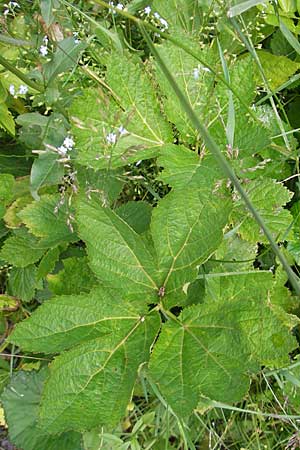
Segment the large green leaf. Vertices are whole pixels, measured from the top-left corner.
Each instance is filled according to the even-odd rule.
[[[261,215],[265,223],[268,227],[277,241],[284,240],[288,238],[293,220],[291,213],[286,209],[284,209],[284,205],[291,200],[292,194],[287,188],[275,180],[267,179],[259,179],[248,182],[245,188],[247,194],[253,205]],[[251,242],[266,242],[268,241],[251,215],[247,213],[244,206],[240,200],[236,201],[232,216],[234,225],[238,227],[238,231],[242,238]]]
[[[82,450],[81,437],[80,433],[68,432],[58,436],[51,436],[45,431],[41,431],[38,427],[38,412],[43,385],[48,374],[48,370],[44,368],[39,372],[19,372],[13,376],[10,383],[4,392],[1,398],[4,407],[6,419],[9,427],[9,436],[11,441],[17,446],[23,450],[56,450],[60,448],[64,450]]]
[[[211,106],[209,101],[214,90],[215,78],[209,70],[199,64],[198,60],[181,49],[168,41],[165,41],[159,49],[160,53],[169,69],[176,79],[181,91],[185,93],[190,104],[199,117],[208,125],[210,117],[208,113]],[[157,76],[160,87],[164,95],[163,99],[165,111],[170,122],[175,124],[180,134],[180,140],[189,144],[195,144],[199,138],[198,133],[188,118],[180,103],[162,72],[157,67]],[[200,54],[203,60],[207,60],[210,64],[216,59],[212,51],[203,50]],[[192,41],[189,42],[190,47],[199,53],[199,46]]]
[[[37,281],[36,270],[36,265],[30,265],[23,268],[13,267],[10,273],[9,281],[8,286],[8,290],[10,294],[20,299],[24,302],[28,302],[31,301],[34,295]]]
[[[278,316],[278,311],[273,305],[274,289],[279,287],[275,280],[273,280],[270,272],[258,271],[254,273],[236,274],[223,274],[213,273],[206,276],[206,293],[205,303],[217,302],[246,301],[253,306],[253,310],[249,316],[247,321],[240,324],[241,329],[248,335],[250,349],[253,357],[262,364],[270,366],[280,366],[288,363],[288,352],[292,349],[295,344],[295,339],[288,332],[286,322],[282,323]],[[293,328],[293,317],[291,316],[288,326]]]
[[[83,201],[79,203],[78,210],[78,224],[80,237],[86,242],[90,266],[98,278],[103,282],[112,286],[123,289],[128,294],[138,295],[138,293],[151,294],[159,289],[155,280],[156,270],[156,263],[149,244],[139,235],[121,218],[113,211],[108,208],[103,208],[93,200],[90,202]]]
[[[288,330],[274,312],[268,298],[272,282],[272,273],[258,272],[253,274],[226,276],[212,274],[212,280],[208,279],[208,294],[204,303],[185,309],[177,319],[170,321],[164,325],[150,361],[150,374],[154,379],[168,402],[176,413],[180,416],[188,415],[197,404],[200,394],[215,400],[231,403],[240,400],[248,389],[249,383],[247,372],[257,371],[261,364],[287,364],[289,360],[289,353],[297,343]]]
[[[68,37],[58,43],[58,47],[53,56],[51,61],[45,64],[43,68],[46,82],[49,84],[54,81],[57,76],[61,73],[71,69],[76,66],[80,55],[85,48],[87,43],[82,42],[76,43],[76,39],[73,37]]]
[[[147,308],[137,310],[116,291],[99,287],[88,295],[58,297],[43,304],[31,318],[18,325],[10,339],[30,351],[58,352],[66,349],[70,350],[61,354],[50,366],[50,376],[45,387],[40,414],[42,428],[51,433],[71,429],[80,430],[106,424],[115,425],[124,413],[132,391],[139,365],[148,360],[150,347],[156,337],[160,324],[159,314],[147,314]],[[86,410],[82,416],[82,408]]]
[[[151,82],[145,74],[139,61],[135,62],[127,57],[113,54],[107,64],[107,81],[110,87],[115,94],[117,101],[112,98],[105,97],[102,92],[95,89],[85,91],[83,95],[74,102],[71,108],[71,115],[73,126],[72,130],[77,144],[79,163],[95,169],[119,167],[139,160],[156,156],[163,145],[172,141],[171,127],[161,115],[160,106]]]
[[[164,287],[166,295],[172,303],[172,296],[187,283],[195,279],[197,272],[197,267],[207,260],[220,244],[223,238],[223,229],[227,222],[230,209],[230,202],[224,197],[212,197],[210,189],[201,191],[195,190],[190,191],[188,197],[185,191],[173,191],[163,199],[154,210],[152,216],[151,228],[154,245],[158,259],[159,281],[159,286]]]
[[[0,253],[0,257],[9,263],[17,267],[25,267],[38,261],[42,257],[46,250],[45,246],[41,245],[39,239],[29,233],[27,229],[23,228],[15,230],[13,235],[6,239]]]
[[[54,246],[61,243],[77,241],[77,237],[73,229],[72,221],[71,217],[74,212],[73,208],[69,206],[65,200],[61,203],[62,198],[58,195],[45,195],[41,197],[40,201],[35,201],[25,207],[18,215],[33,234],[41,238],[41,245],[46,246]]]
[[[7,204],[12,200],[13,196],[13,189],[15,184],[15,180],[13,176],[14,175],[2,173],[4,174],[0,174],[0,203]]]
[[[58,295],[79,294],[82,292],[88,292],[96,284],[96,280],[88,265],[87,257],[73,257],[71,258],[67,258],[63,260],[63,270],[61,270],[57,273],[48,275],[47,278],[48,288],[53,294]]]
[[[293,61],[285,56],[278,56],[263,50],[258,51],[258,56],[264,72],[265,77],[271,89],[274,90],[279,87],[287,81],[291,75],[293,75],[300,67],[299,62]],[[264,85],[262,78],[260,74],[257,69],[256,79],[258,84]]]
[[[158,159],[158,164],[164,168],[163,172],[159,175],[159,179],[173,187],[175,190],[180,189],[184,190],[188,187],[190,189],[199,189],[203,188],[207,189],[208,187],[218,183],[224,176],[216,164],[214,158],[211,156],[202,157],[196,153],[183,146],[174,145],[170,145],[162,151]]]
[[[183,289],[184,284],[196,278],[197,272],[197,266],[207,260],[220,244],[223,237],[223,228],[227,222],[230,206],[226,196],[212,198],[211,191],[204,189],[200,192],[194,189],[187,198],[185,191],[172,192],[163,199],[153,211],[150,226],[154,248],[150,239],[146,239],[136,233],[126,222],[110,209],[102,207],[95,202],[83,202],[79,203],[78,223],[80,236],[86,243],[91,268],[100,280],[106,284],[123,289],[126,293],[136,297],[140,295],[146,300],[156,302],[159,293],[169,305],[182,301],[185,296]]]
[[[58,155],[51,151],[40,154],[38,158],[34,160],[31,170],[30,178],[31,186],[31,192],[33,197],[38,200],[39,198],[38,192],[40,188],[46,185],[54,185],[60,182],[62,179],[64,171],[62,164],[58,162]]]

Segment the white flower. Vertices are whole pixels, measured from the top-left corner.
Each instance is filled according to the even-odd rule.
[[[162,24],[165,29],[168,29],[168,23],[165,19],[161,18],[159,19],[161,24]]]
[[[9,14],[9,9],[5,9],[3,13],[4,17],[5,16]]]
[[[11,1],[8,3],[8,6],[11,8],[16,7],[20,8],[20,6],[17,2]]]
[[[122,3],[118,3],[116,6],[117,9],[122,10],[124,9],[124,5]]]
[[[120,136],[122,136],[129,133],[128,132],[122,125],[118,128],[118,129]]]
[[[39,51],[42,56],[46,56],[48,54],[48,50],[47,46],[44,45],[40,46],[40,47]]]
[[[155,18],[159,20],[162,18],[160,16],[159,13],[155,12],[154,15]]]
[[[46,34],[43,38],[43,42],[46,46],[48,43],[48,38]]]
[[[115,144],[117,139],[117,135],[114,133],[109,133],[106,137],[106,141],[110,144]]]
[[[18,93],[21,95],[23,95],[27,94],[28,91],[28,87],[25,85],[20,85]]]
[[[109,3],[109,6],[114,7],[114,5],[113,1],[109,1],[108,5]],[[111,11],[114,15],[115,14],[117,13],[115,11],[111,9]]]
[[[63,146],[63,147],[68,148],[66,149],[70,150],[74,147],[75,143],[73,139],[71,138],[73,137],[67,137],[64,139]]]
[[[75,44],[79,44],[80,43],[80,39],[78,38],[79,32],[73,32],[74,42]]]
[[[195,68],[194,70],[193,68],[193,76],[195,80],[198,80],[199,78],[200,72],[199,68]]]
[[[144,8],[144,13],[148,15],[151,13],[151,8],[152,7],[148,6]]]
[[[63,145],[57,148],[58,153],[62,156],[65,156],[67,153],[68,149],[64,146]]]
[[[13,96],[15,95],[15,86],[12,84],[10,84],[9,89],[10,94]]]

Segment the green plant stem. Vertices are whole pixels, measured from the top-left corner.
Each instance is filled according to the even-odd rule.
[[[26,75],[19,70],[13,65],[0,55],[0,64],[15,75],[30,87],[34,89],[39,92],[43,92],[44,88],[39,84],[33,81]]]
[[[274,240],[272,235],[259,213],[252,204],[236,175],[225,157],[220,150],[212,137],[206,127],[202,124],[185,96],[181,91],[175,80],[155,47],[143,25],[140,26],[141,31],[153,55],[157,60],[164,74],[179,100],[184,110],[194,126],[198,131],[202,137],[206,146],[211,152],[221,168],[231,181],[242,199],[258,224],[263,231],[269,242],[271,247],[278,258],[287,274],[292,285],[297,295],[300,296],[300,286],[298,278],[291,268],[285,257],[282,253]]]
[[[247,409],[240,408],[225,404],[225,403],[214,401],[210,401],[210,406],[217,408],[225,409],[235,411],[249,414],[254,415],[265,417],[280,419],[284,420],[291,419],[300,419],[300,415],[282,415],[270,413],[264,413],[259,411],[255,411]]]
[[[19,47],[34,47],[34,43],[31,41],[24,40],[20,39],[16,39],[6,34],[1,34],[0,32],[0,42],[2,42],[5,44],[7,44]]]

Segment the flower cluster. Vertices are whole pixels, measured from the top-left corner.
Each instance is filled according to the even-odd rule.
[[[124,10],[125,7],[124,6],[122,3],[118,3],[115,5],[113,1],[109,1],[109,4],[110,6],[119,10]],[[113,14],[117,14],[116,13],[112,8],[111,11]]]
[[[62,145],[57,148],[57,150],[58,154],[64,158],[65,158],[69,159],[69,155],[67,155],[68,151],[72,150],[75,144],[75,143],[72,137],[71,136],[67,136],[64,140]]]
[[[160,21],[161,30],[162,32],[166,31],[169,27],[168,22],[163,18],[162,18],[158,12],[154,12],[153,16],[159,23]],[[148,16],[150,16],[151,12],[151,8],[150,6],[146,6],[143,12]]]
[[[206,72],[210,72],[210,69],[206,67],[198,65],[198,67],[193,69],[193,76],[195,80],[198,80],[200,76],[200,71]]]
[[[17,92],[14,84],[10,84],[9,88],[9,92],[12,96],[16,97],[18,95],[23,95],[27,94],[28,90],[28,87],[25,85],[20,85],[18,90]]]
[[[48,37],[46,36],[44,36],[43,40],[43,44],[40,46],[39,51],[40,54],[45,57],[48,53]]]
[[[74,42],[75,44],[79,44],[80,43],[80,39],[78,38],[79,34],[79,32],[73,32]]]
[[[4,4],[5,9],[3,13],[4,16],[6,16],[10,13],[14,13],[14,11],[16,8],[20,8],[20,6],[17,2],[11,1],[7,4]]]
[[[128,132],[122,125],[118,127],[117,133],[111,132],[107,135],[106,136],[106,140],[108,144],[112,145],[116,144],[118,137],[120,137],[129,133]]]

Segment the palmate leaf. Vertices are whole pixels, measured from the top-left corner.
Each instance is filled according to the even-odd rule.
[[[221,277],[215,274],[213,287],[209,278],[208,294],[203,304],[186,308],[177,319],[164,324],[150,361],[150,374],[177,415],[182,416],[190,414],[197,404],[200,394],[215,400],[232,403],[241,399],[249,387],[248,372],[257,371],[261,364],[288,364],[288,354],[296,344],[295,339],[288,333],[288,329],[273,311],[268,296],[272,283],[272,273],[257,272],[240,276]]]
[[[81,164],[95,169],[120,167],[132,162],[156,156],[163,145],[172,141],[173,137],[171,127],[161,115],[160,106],[153,87],[145,73],[139,60],[135,62],[128,57],[113,54],[107,63],[107,83],[117,99],[106,97],[99,91],[95,89],[85,91],[84,95],[74,102],[70,112],[73,124],[72,128],[78,150],[77,160]]]
[[[230,209],[230,205],[225,197],[211,197],[211,190],[201,191],[194,190],[187,197],[184,191],[171,193],[159,202],[158,206],[152,212],[151,228],[152,241],[146,239],[135,232],[126,222],[110,209],[102,207],[94,201],[90,202],[83,201],[79,203],[78,212],[78,223],[80,237],[86,242],[90,266],[96,275],[102,282],[111,286],[120,288],[137,299],[141,297],[146,301],[156,303],[159,290],[163,288],[164,301],[169,305],[182,301],[185,296],[183,289],[184,284],[196,278],[197,272],[196,267],[207,259],[221,243],[223,236],[222,230],[226,223]]]
[[[113,425],[118,422],[124,413],[132,391],[139,365],[148,360],[150,348],[160,327],[160,319],[157,313],[147,313],[147,307],[137,310],[116,290],[98,287],[92,293],[78,296],[62,296],[44,303],[31,318],[18,325],[10,339],[30,351],[40,351],[52,353],[70,349],[56,358],[50,367],[50,376],[44,389],[40,413],[41,427],[51,434],[70,429],[80,430],[106,424]],[[81,409],[85,410],[84,416]]]

